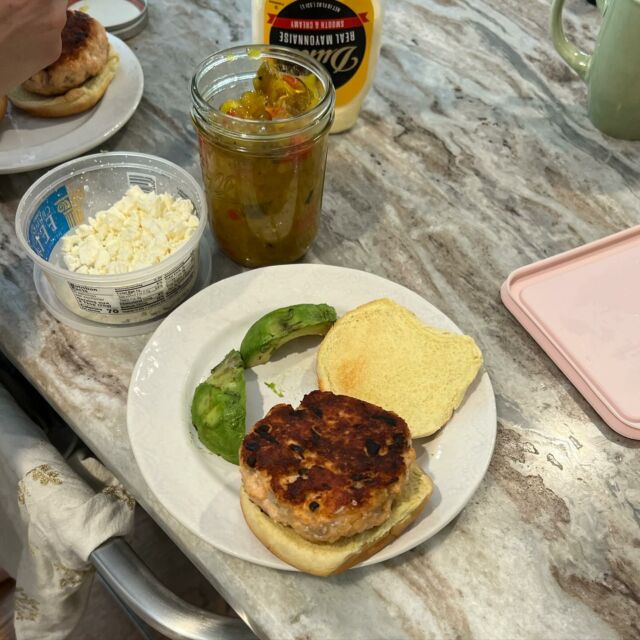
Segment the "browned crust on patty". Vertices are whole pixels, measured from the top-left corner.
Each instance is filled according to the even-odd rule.
[[[274,406],[266,417],[256,423],[252,431],[246,436],[241,449],[241,464],[270,477],[270,489],[280,504],[302,505],[311,510],[317,518],[330,518],[339,510],[366,509],[369,503],[376,503],[376,493],[389,491],[406,477],[408,455],[411,449],[411,439],[407,425],[399,416],[366,402],[349,397],[320,391],[313,391],[305,396],[298,409],[283,404]]]
[[[99,25],[96,20],[84,12],[78,11],[67,11],[67,21],[62,32],[62,49],[61,54],[57,61],[51,66],[64,64],[76,58],[87,42]]]
[[[54,62],[40,71],[23,83],[24,88],[40,95],[59,95],[81,85],[88,79],[98,74],[107,62],[109,47],[105,29],[100,23],[86,13],[79,11],[67,11],[67,20],[62,32],[62,49],[59,58]]]

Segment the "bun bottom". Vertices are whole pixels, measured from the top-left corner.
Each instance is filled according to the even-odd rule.
[[[119,62],[119,58],[114,48],[110,47],[107,62],[101,72],[78,87],[74,88],[59,96],[42,96],[26,90],[21,86],[9,93],[9,99],[14,106],[34,116],[50,118],[64,117],[84,112],[93,107],[104,95],[116,72]]]
[[[416,463],[411,468],[404,488],[394,505],[389,518],[383,524],[353,536],[344,538],[334,543],[314,543],[303,538],[290,528],[274,521],[252,502],[243,488],[240,495],[241,506],[246,522],[254,534],[272,553],[285,562],[304,572],[319,576],[328,576],[342,572],[367,559],[392,542],[418,517],[432,494],[433,485],[429,477]]]

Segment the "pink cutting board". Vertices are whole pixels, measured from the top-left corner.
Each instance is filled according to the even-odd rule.
[[[640,225],[564,253],[518,269],[511,273],[501,288],[502,299],[505,305],[612,429],[629,438],[640,439]]]

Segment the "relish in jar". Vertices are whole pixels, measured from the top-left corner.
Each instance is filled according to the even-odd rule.
[[[317,232],[322,199],[328,136],[333,117],[334,89],[324,68],[306,55],[280,47],[257,46],[235,48],[215,54],[201,64],[192,82],[193,118],[199,136],[201,164],[209,208],[209,217],[214,234],[222,249],[234,260],[246,266],[261,266],[295,261],[307,251]]]

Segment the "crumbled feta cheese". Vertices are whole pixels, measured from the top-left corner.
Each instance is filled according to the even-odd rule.
[[[198,227],[199,219],[193,212],[193,204],[189,199],[175,198],[168,194],[145,193],[138,186],[129,189],[123,197],[110,208],[100,212],[86,224],[80,225],[62,239],[62,250],[64,262],[69,270],[79,273],[100,274],[112,274],[129,272],[159,263],[183,245]]]

